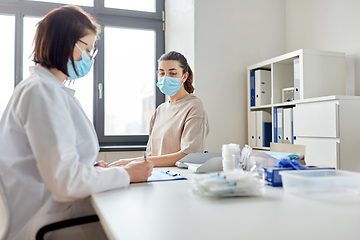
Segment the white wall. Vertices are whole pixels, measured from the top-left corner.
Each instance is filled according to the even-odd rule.
[[[354,95],[360,95],[360,0],[286,0],[286,50],[287,52],[303,48],[308,49],[334,51],[346,53],[347,67],[347,94]]]
[[[195,69],[194,60],[194,10],[195,12],[194,3],[195,0],[166,0],[165,3],[166,20],[165,43],[165,51],[167,52],[173,50],[177,51],[181,53],[186,57],[191,68]]]
[[[247,66],[285,53],[285,0],[225,0],[221,1],[213,0],[195,0],[195,65],[196,93],[202,100],[209,116],[210,132],[206,144],[206,149],[212,152],[220,152],[223,143],[239,143],[242,148],[247,141],[247,108],[246,104],[247,90],[246,84],[247,80],[246,70]]]
[[[285,0],[225,0],[221,1],[215,0],[165,0],[166,14],[166,30],[165,37],[166,51],[177,50],[185,55],[194,71],[195,79],[195,94],[202,99],[209,117],[210,133],[207,139],[205,149],[211,152],[220,152],[223,143],[237,143],[243,146],[247,141],[246,78],[246,69],[248,65],[285,53]]]

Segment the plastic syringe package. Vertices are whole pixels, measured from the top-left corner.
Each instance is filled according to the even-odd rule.
[[[196,175],[192,178],[192,183],[193,191],[197,194],[201,196],[212,197],[220,197],[243,196],[261,196],[263,192],[264,181],[260,179],[259,174],[253,172],[249,172],[237,169],[232,171],[224,172],[217,172],[208,174]]]

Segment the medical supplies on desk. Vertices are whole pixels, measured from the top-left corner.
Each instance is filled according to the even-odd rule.
[[[244,170],[245,169],[247,164],[248,164],[248,159],[252,151],[251,147],[247,145],[245,145],[243,149],[240,151],[240,146],[237,144],[229,143],[231,144],[224,144],[222,148],[222,161],[223,171],[232,171],[232,170],[240,168]]]
[[[229,143],[231,144],[223,144],[222,149],[222,161],[223,171],[229,171],[233,170],[238,167],[240,160],[240,146],[237,144]]]
[[[192,188],[195,193],[201,196],[212,197],[220,197],[243,196],[262,196],[263,192],[264,181],[260,178],[258,172],[252,172],[244,171],[240,169],[224,172],[218,172],[207,174],[197,175],[193,176],[191,180],[192,184]]]
[[[279,174],[280,171],[287,170],[294,170],[307,169],[307,166],[302,165],[298,160],[302,159],[304,157],[300,154],[296,154],[280,152],[274,152],[271,151],[267,152],[254,152],[250,155],[248,163],[245,169],[253,170],[256,169],[262,173],[260,174],[264,174],[263,178],[269,186],[282,186],[281,177]]]
[[[281,159],[288,158],[288,159],[292,160],[296,159],[297,161],[304,157],[302,155],[296,154],[283,152],[263,151],[252,151],[249,157],[248,156],[247,164],[245,165],[243,169],[245,170],[249,170],[257,163],[261,166],[274,166],[276,165],[276,161]],[[291,155],[291,159],[290,158]]]
[[[263,167],[264,171],[264,179],[268,185],[276,187],[278,186],[282,186],[283,184],[282,182],[281,171],[298,170],[316,170],[333,169],[335,168],[328,167],[306,166],[302,165],[302,164],[295,160],[291,160],[284,158],[275,161],[275,166],[273,167]],[[292,157],[296,159],[296,155],[288,157],[290,158]]]

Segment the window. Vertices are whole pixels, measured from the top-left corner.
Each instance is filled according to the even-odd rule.
[[[82,105],[86,114],[95,126],[101,146],[114,146],[121,149],[143,149],[148,139],[149,120],[156,107],[164,101],[164,96],[156,87],[156,78],[157,60],[164,52],[164,38],[163,23],[164,0],[22,0],[0,0],[0,23],[5,23],[2,30],[7,33],[0,41],[8,58],[3,58],[0,63],[4,67],[5,71],[0,92],[0,117],[8,101],[16,84],[29,76],[29,67],[34,65],[30,58],[33,48],[33,40],[36,29],[36,25],[43,16],[53,9],[68,4],[74,4],[79,5],[97,19],[103,27],[103,31],[96,45],[99,51],[92,69],[88,75],[69,84],[68,87],[75,89],[75,95]]]
[[[0,22],[5,24],[1,24],[2,28],[1,31],[4,33],[0,39],[0,46],[2,46],[2,56],[4,56],[0,58],[1,73],[2,75],[1,79],[0,98],[0,117],[1,117],[12,94],[14,86],[14,66],[15,32],[15,15],[2,15],[0,12]]]
[[[122,28],[106,27],[104,31],[105,38],[104,43],[105,49],[104,53],[105,59],[104,64],[105,68],[104,87],[104,95],[106,95],[105,104],[105,135],[147,135],[149,122],[152,113],[155,107],[155,71],[153,59],[155,58],[155,32],[151,30],[138,30]],[[132,100],[126,104],[121,108],[113,102],[121,103],[125,103],[130,99]],[[123,77],[123,81],[119,80],[119,76]]]
[[[68,4],[74,5],[85,6],[93,6],[93,0],[54,0],[28,0],[31,1],[46,2],[51,3]]]
[[[156,12],[156,1],[154,0],[130,0],[132,1],[126,0],[105,0],[104,3],[105,3],[105,7],[109,8],[113,8],[122,9],[139,11],[152,12]]]
[[[30,66],[34,66],[34,62],[31,60],[31,56],[33,49],[34,45],[33,44],[33,40],[35,35],[36,29],[36,24],[43,18],[39,17],[29,17],[25,16],[23,19],[23,55],[23,64],[22,79],[25,79],[29,77],[29,68]]]

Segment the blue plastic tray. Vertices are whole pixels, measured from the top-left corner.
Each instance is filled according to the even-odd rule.
[[[264,170],[265,180],[269,186],[280,187],[282,186],[282,179],[280,174],[278,173],[281,171],[300,171],[302,170],[297,170],[290,168],[285,168],[267,167],[263,167]],[[326,167],[308,166],[308,169],[306,170],[311,170],[330,169],[334,169],[336,168]]]

